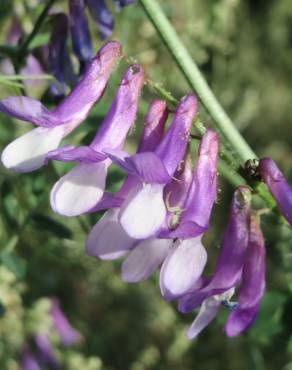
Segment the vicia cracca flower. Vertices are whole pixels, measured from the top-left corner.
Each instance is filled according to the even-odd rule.
[[[259,168],[260,174],[264,182],[265,182],[276,201],[278,206],[286,220],[292,225],[292,187],[288,183],[283,174],[277,166],[275,162],[270,158],[265,158],[260,160]]]
[[[63,138],[69,134],[74,128],[84,121],[95,102],[99,100],[103,93],[113,68],[116,64],[121,54],[121,45],[117,42],[109,42],[102,47],[89,65],[84,76],[69,95],[52,111],[47,110],[38,100],[23,96],[8,97],[0,101],[0,111],[23,121],[30,122],[40,127],[32,130],[17,139],[8,145],[2,153],[2,161],[5,167],[20,172],[28,172],[40,168],[45,162],[45,158],[48,152],[57,148]]]
[[[74,161],[78,163],[74,168],[60,179],[54,186],[51,192],[51,205],[54,211],[66,216],[76,216],[91,211],[103,197],[106,182],[107,170],[111,162],[102,150],[107,149],[122,149],[128,132],[134,123],[136,116],[140,94],[144,81],[144,70],[138,65],[132,65],[127,70],[122,80],[109,110],[103,122],[91,144],[87,146],[80,147],[66,146],[48,154],[46,159],[53,159],[63,161]]]
[[[141,185],[129,194],[122,206],[119,216],[120,223],[129,236],[136,239],[144,239],[152,236],[160,230],[165,220],[166,214],[166,209],[163,197],[163,193],[165,185],[170,182],[178,166],[184,157],[189,137],[192,121],[196,115],[197,111],[197,99],[192,95],[187,95],[179,103],[176,110],[170,127],[160,143],[154,151],[148,151],[131,156],[125,152],[113,150],[106,150],[107,155],[126,172],[140,179]]]
[[[210,278],[201,278],[189,293],[179,300],[179,310],[183,312],[190,312],[197,307],[201,306],[200,310],[195,320],[187,332],[188,337],[191,339],[197,336],[216,316],[221,305],[226,306],[232,310],[226,323],[225,330],[228,336],[233,336],[237,335],[249,327],[253,322],[257,314],[259,308],[259,304],[264,292],[265,284],[265,253],[264,242],[257,216],[250,214],[250,208],[251,196],[250,191],[247,187],[241,186],[235,192],[232,203],[230,218],[219,253],[214,275]],[[230,299],[239,285],[238,303],[231,303]]]

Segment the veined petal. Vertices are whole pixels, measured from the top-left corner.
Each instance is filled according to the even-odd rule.
[[[50,127],[55,126],[58,122],[55,117],[52,117],[50,111],[45,107],[39,101],[29,97],[23,96],[12,96],[0,100],[0,111],[10,116],[18,119],[23,121],[30,122],[36,125],[46,127]]]
[[[143,69],[140,65],[136,64],[130,66],[125,73],[109,110],[98,131],[91,145],[91,147],[97,151],[101,151],[106,148],[115,149],[121,149],[126,138],[127,133],[134,123],[135,121],[138,105],[141,91],[144,81],[145,74]]]
[[[56,160],[64,162],[68,162],[72,161],[86,164],[95,163],[102,161],[106,159],[106,155],[101,153],[97,152],[88,146],[84,146],[76,147],[68,145],[49,152],[46,156],[46,164],[50,160]]]
[[[138,239],[145,239],[155,234],[159,230],[165,219],[166,214],[166,210],[163,199],[163,186],[158,184],[146,184],[141,188],[135,189],[137,190],[128,196],[121,209],[120,216],[120,222],[125,231],[132,237]]]
[[[122,266],[122,278],[125,282],[132,283],[141,281],[147,279],[159,266],[163,262],[167,255],[172,244],[172,240],[167,240],[152,238],[141,242],[131,251],[124,262]]]
[[[107,211],[99,221],[95,225],[90,232],[87,239],[86,244],[86,250],[87,254],[91,256],[98,257],[104,260],[112,260],[118,258],[122,256],[130,250],[135,244],[136,240],[128,236],[121,226],[118,219],[119,209],[112,209]]]
[[[190,129],[192,124],[192,120],[195,118],[197,111],[197,100],[195,96],[191,95],[187,95],[180,101],[175,112],[171,125],[161,142],[156,149],[155,152],[160,158],[164,164],[169,175],[172,176],[183,158],[185,154],[186,149],[189,137]]]
[[[102,39],[108,38],[112,33],[114,26],[114,20],[110,10],[104,0],[87,0],[87,4],[91,14],[98,26],[100,31],[100,35]]]
[[[277,166],[275,162],[270,158],[265,158],[260,161],[260,165],[259,167],[261,176],[275,199],[283,215],[289,223],[292,226],[292,187],[288,183],[283,174]]]
[[[182,241],[178,240],[176,241],[174,246],[163,263],[160,274],[160,288],[163,297],[169,300],[181,296],[194,287],[199,278],[200,278],[207,261],[207,254],[205,249],[201,242],[201,236],[199,237]]]
[[[64,133],[63,126],[58,126],[53,128],[44,128],[42,127],[34,129],[21,136],[9,144],[2,153],[1,160],[5,167],[14,171],[21,172],[27,172],[35,170],[41,167],[45,162],[45,158],[48,152],[57,148],[62,140]]]
[[[215,318],[219,310],[220,306],[220,301],[215,299],[216,298],[211,297],[211,298],[206,299],[202,304],[198,314],[196,318],[192,324],[187,331],[187,337],[190,339],[194,339],[204,328],[208,326],[211,321]]]
[[[98,201],[102,198],[105,188],[107,169],[110,163],[109,161],[102,161],[102,162],[91,164],[81,164],[77,165],[69,172],[61,178],[54,186],[51,192],[50,197],[51,205],[53,210],[58,213],[65,216],[75,216],[83,214],[87,212],[95,206]]]

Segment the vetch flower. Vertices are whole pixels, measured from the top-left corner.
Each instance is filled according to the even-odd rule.
[[[292,225],[292,187],[288,183],[283,174],[277,166],[275,162],[270,158],[265,158],[260,160],[259,168],[261,177],[268,187],[276,201],[278,206],[286,220]]]
[[[153,235],[160,230],[166,216],[166,208],[164,202],[163,195],[164,187],[172,178],[179,164],[184,157],[188,141],[192,121],[197,112],[197,99],[192,95],[187,95],[179,103],[176,110],[170,127],[161,142],[154,151],[150,151],[141,153],[131,156],[124,152],[111,150],[105,151],[112,160],[128,173],[139,178],[143,184],[130,194],[122,205],[119,217],[121,225],[130,237],[138,239],[145,239]]]
[[[0,111],[23,121],[31,122],[39,127],[30,131],[9,144],[2,153],[2,161],[5,167],[18,172],[27,172],[35,170],[41,167],[45,162],[45,158],[48,152],[57,148],[63,138],[69,134],[74,128],[84,121],[95,102],[99,100],[103,93],[113,68],[121,55],[121,45],[117,42],[108,42],[99,51],[88,67],[84,76],[68,96],[52,111],[47,110],[39,101],[25,96],[16,96],[6,98],[0,101]]]
[[[201,241],[203,233],[207,230],[212,209],[216,198],[217,186],[218,135],[213,131],[208,129],[202,139],[199,147],[197,163],[193,173],[188,155],[176,173],[172,182],[165,187],[164,197],[167,204],[168,212],[165,223],[168,228],[163,228],[157,236],[137,243],[122,265],[122,279],[128,282],[137,282],[147,278],[162,264],[160,275],[160,286],[163,297],[168,300],[176,298],[184,294],[191,289],[200,277],[207,261],[207,254]]]
[[[128,195],[138,187],[141,188],[141,182],[136,176],[128,175],[119,191],[113,196],[105,193],[104,197],[94,210],[109,209],[97,223],[93,227],[88,236],[86,243],[86,251],[88,255],[98,257],[107,260],[115,259],[127,253],[135,244],[136,240],[132,238],[125,232],[120,224],[118,217],[120,208]],[[144,127],[137,153],[154,150],[160,141],[162,137],[167,116],[167,111],[165,102],[158,100],[154,100],[150,105],[144,121]]]
[[[38,360],[35,355],[31,352],[27,346],[22,350],[22,352],[20,358],[20,370],[41,370],[41,366]]]
[[[125,142],[127,133],[134,123],[136,116],[140,94],[144,81],[144,72],[141,66],[137,65],[132,65],[127,70],[122,80],[109,110],[103,122],[91,144],[88,146],[75,147],[71,146],[66,146],[57,150],[53,151],[47,155],[47,159],[53,159],[63,161],[74,161],[78,163],[74,168],[60,179],[53,187],[50,198],[52,207],[55,212],[67,216],[75,216],[88,212],[97,205],[103,196],[106,182],[107,170],[111,162],[102,151],[106,148],[115,149],[121,149]]]
[[[179,310],[182,312],[189,312],[200,306],[200,310],[195,320],[187,332],[187,336],[191,339],[197,336],[216,316],[221,305],[226,306],[232,311],[229,317],[225,328],[227,335],[232,336],[239,334],[250,326],[254,320],[259,308],[259,303],[264,291],[265,284],[264,280],[265,272],[265,253],[264,242],[257,217],[250,215],[250,206],[251,198],[250,191],[247,187],[241,186],[236,191],[233,198],[230,218],[219,253],[214,275],[210,278],[203,278],[193,287],[192,291],[186,294],[179,302]],[[234,295],[236,286],[240,286],[238,296],[238,303],[234,304],[228,300]]]

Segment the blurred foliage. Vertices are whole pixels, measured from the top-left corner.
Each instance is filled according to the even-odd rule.
[[[72,349],[62,350],[56,343],[55,350],[62,362],[64,370],[152,370],[176,369],[225,370],[292,370],[292,269],[291,230],[277,223],[272,216],[264,216],[263,221],[267,250],[267,291],[256,323],[248,333],[235,339],[227,339],[221,330],[227,312],[222,312],[219,318],[203,332],[197,340],[190,342],[184,337],[184,330],[195,316],[176,313],[175,306],[161,300],[156,276],[149,281],[134,285],[126,285],[119,278],[120,263],[103,262],[87,257],[84,252],[85,234],[101,215],[96,214],[69,219],[53,214],[48,203],[50,189],[59,176],[66,172],[70,165],[55,163],[32,174],[13,174],[0,167],[0,230],[1,240],[0,261],[0,368],[4,370],[17,370],[19,351],[30,335],[47,329],[46,297],[57,296],[72,323],[83,335],[83,342]],[[292,2],[285,0],[159,0],[194,58],[199,64],[216,94],[243,134],[258,154],[272,156],[292,181],[292,117],[291,112],[292,90]],[[161,83],[178,98],[188,92],[188,86],[138,4],[126,8],[117,16],[114,37],[122,42],[126,54],[142,63],[150,79]],[[0,16],[0,40],[3,44],[12,18],[19,18],[26,33],[30,31],[43,3],[35,0],[2,0]],[[209,265],[213,266],[226,220],[232,189],[220,178],[220,189],[211,229],[205,239],[210,259]],[[71,143],[89,142],[108,107],[125,65],[123,61],[113,76],[109,88],[100,104],[95,107],[90,118],[65,140]],[[1,148],[27,129],[27,126],[0,115],[0,140]],[[153,93],[145,86],[137,122],[141,121]],[[123,177],[114,167],[109,176],[109,189],[113,191],[117,189]],[[0,97],[19,93],[18,87],[0,84]],[[140,129],[138,124],[129,139],[128,147],[134,151]],[[47,24],[35,43],[46,42]],[[211,119],[202,111],[203,121],[210,126]],[[33,96],[39,96],[40,92],[30,87],[28,93]],[[58,1],[55,6],[66,9],[66,2]],[[97,50],[102,43],[96,36],[94,45]],[[97,34],[95,26],[91,24],[92,34]]]

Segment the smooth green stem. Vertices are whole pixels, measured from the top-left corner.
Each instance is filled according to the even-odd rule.
[[[43,10],[36,21],[36,22],[31,32],[24,40],[21,44],[18,49],[18,55],[21,59],[27,53],[30,44],[38,33],[42,26],[47,16],[49,11],[53,4],[56,0],[48,0]]]
[[[232,149],[237,156],[242,166],[249,159],[257,158],[256,155],[238,131],[216,98],[199,69],[171,24],[167,18],[156,0],[140,0],[141,4],[169,50],[175,59],[177,64],[191,87],[197,94],[202,104],[213,119],[217,127]]]

